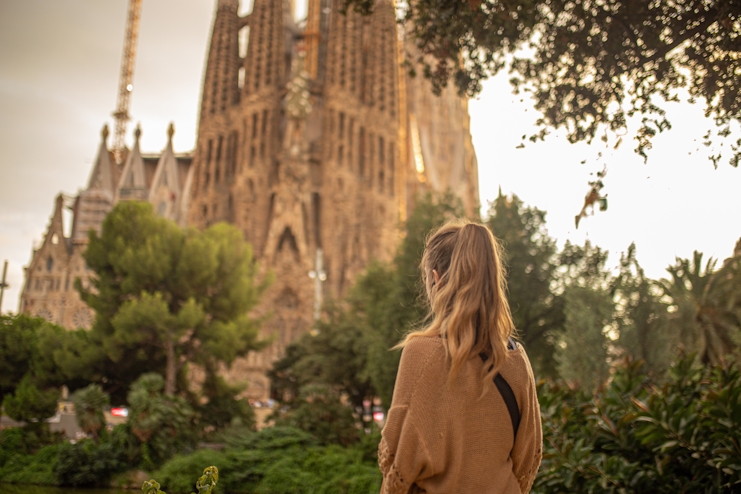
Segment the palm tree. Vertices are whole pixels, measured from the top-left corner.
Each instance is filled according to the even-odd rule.
[[[109,404],[109,397],[98,384],[92,384],[75,392],[72,399],[75,406],[75,410],[78,424],[85,433],[92,435],[94,440],[98,441],[100,430],[105,426],[105,418],[103,412],[103,408]]]
[[[711,275],[705,287],[697,316],[697,320],[701,328],[704,342],[704,346],[701,358],[704,363],[715,363],[722,362],[725,356],[733,352],[741,342],[739,338],[741,334],[741,254],[739,247],[740,241],[733,257],[726,259],[720,269]]]
[[[680,343],[687,352],[699,352],[702,363],[713,364],[721,362],[741,344],[741,239],[732,258],[726,259],[720,269],[715,270],[716,261],[710,257],[703,269],[702,258],[704,254],[695,251],[691,260],[677,258],[674,266],[670,266],[667,270],[671,275],[671,280],[662,279],[658,282],[665,296],[671,299],[672,316],[671,321],[678,330]]]
[[[703,254],[695,250],[692,260],[677,258],[674,265],[666,268],[672,278],[659,280],[658,285],[665,297],[669,299],[670,323],[677,332],[677,340],[684,351],[688,353],[703,352],[702,332],[697,317],[706,286],[715,267],[716,261],[711,257],[703,267]]]

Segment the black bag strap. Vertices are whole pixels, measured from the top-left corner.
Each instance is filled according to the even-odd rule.
[[[514,393],[505,378],[498,372],[494,378],[494,382],[501,395],[503,398],[508,410],[512,424],[515,439],[516,437],[520,422],[520,414],[517,402]],[[507,346],[509,350],[513,350],[516,346],[516,343],[510,338]],[[481,352],[480,357],[484,363],[489,358]]]

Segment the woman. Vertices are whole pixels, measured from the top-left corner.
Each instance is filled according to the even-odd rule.
[[[511,339],[514,328],[506,296],[506,286],[499,245],[490,231],[483,225],[457,221],[444,225],[428,239],[421,265],[422,275],[431,311],[431,323],[424,329],[410,334],[397,346],[403,349],[392,401],[379,449],[379,464],[383,477],[382,493],[517,494],[529,492],[541,461],[542,439],[540,413],[531,366],[523,347]],[[493,379],[500,373],[511,389],[510,406],[517,405],[512,412],[508,409],[505,396]],[[519,413],[519,427],[514,427]]]

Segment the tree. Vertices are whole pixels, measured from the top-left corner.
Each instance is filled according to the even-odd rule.
[[[110,399],[108,395],[104,393],[101,387],[96,384],[92,384],[75,392],[72,397],[78,424],[84,433],[91,435],[97,443],[101,431],[105,425],[105,419],[103,411],[104,407],[110,404]]]
[[[43,362],[58,375],[58,384],[63,384],[73,391],[94,382],[99,382],[103,379],[109,380],[100,370],[103,364],[105,357],[96,335],[85,329],[69,330],[47,326],[42,327],[39,333],[38,350]]]
[[[608,350],[605,329],[612,320],[614,307],[611,296],[604,288],[594,287],[574,286],[568,288],[564,294],[565,302],[565,330],[560,341],[562,346],[555,355],[560,375],[565,379],[593,389],[602,385],[609,375]]]
[[[287,413],[274,415],[275,419],[275,425],[279,427],[294,427],[309,433],[318,439],[323,445],[338,444],[344,446],[348,446],[357,442],[360,438],[359,431],[351,410],[342,403],[341,397],[337,390],[323,384],[310,384],[302,388],[293,408]]]
[[[235,227],[221,223],[202,231],[180,228],[172,222],[154,215],[150,203],[120,202],[106,218],[99,236],[92,230],[84,258],[95,275],[89,288],[76,283],[82,298],[97,314],[88,339],[98,350],[98,354],[90,356],[99,379],[105,377],[107,390],[120,396],[138,376],[146,372],[159,372],[165,376],[165,394],[175,394],[179,375],[182,381],[186,362],[199,365],[208,373],[216,373],[220,364],[230,364],[235,359],[263,346],[258,339],[258,322],[247,315],[257,302],[268,281],[256,283],[257,267],[250,247]]]
[[[734,256],[726,260],[720,269],[711,275],[705,288],[698,311],[697,320],[701,329],[704,343],[701,357],[703,362],[716,364],[724,361],[726,356],[736,350],[741,344],[741,250],[738,245]]]
[[[59,390],[55,388],[44,388],[37,385],[31,376],[27,374],[22,379],[13,394],[9,394],[4,397],[2,404],[3,412],[13,419],[19,421],[27,422],[28,424],[35,423],[39,424],[45,419],[53,416],[56,410],[59,397]]]
[[[731,123],[741,118],[741,78],[737,76],[741,29],[741,2],[737,0],[662,0],[651,2],[643,0],[531,0],[407,0],[400,3],[404,22],[417,53],[411,58],[438,91],[452,80],[460,92],[472,97],[481,90],[481,81],[510,64],[514,89],[530,91],[541,116],[538,123],[542,129],[532,139],[543,138],[549,129],[565,128],[570,142],[590,141],[603,132],[612,131],[615,136],[626,134],[631,116],[640,116],[641,120],[635,135],[638,153],[645,157],[654,135],[672,127],[665,114],[665,102],[678,101],[680,91],[686,90],[691,100],[704,99],[705,111],[717,124],[716,138],[728,138]],[[381,0],[343,0],[343,6],[368,14]],[[731,143],[731,164],[736,167],[741,157],[740,142]],[[716,164],[722,158],[719,152],[710,157]]]
[[[62,335],[66,331],[62,328],[52,324],[41,318],[37,318],[22,314],[17,315],[0,315],[0,404],[6,395],[12,394],[22,381],[24,377],[28,375],[35,385],[39,385],[44,388],[60,385],[65,381],[58,371],[53,362],[46,358],[41,342],[50,335]]]
[[[194,412],[182,397],[163,394],[165,383],[160,374],[148,373],[140,376],[132,385],[127,398],[131,410],[127,427],[140,443],[143,465],[147,468],[157,466],[175,454],[191,450],[196,444],[196,435],[194,429]]]
[[[588,240],[583,248],[567,242],[560,256],[561,260],[564,306],[564,330],[558,342],[555,357],[561,377],[565,379],[594,389],[602,385],[609,375],[609,343],[606,332],[613,322],[614,312],[613,294],[610,289],[613,280],[610,272],[605,268],[607,253],[598,247],[592,246]]]
[[[250,430],[255,428],[255,418],[254,411],[246,399],[240,396],[245,387],[230,384],[221,376],[209,371],[205,376],[201,394],[205,400],[201,400],[194,407],[198,413],[199,425],[204,432],[214,432],[221,431],[231,426],[240,426]]]
[[[533,207],[525,207],[517,196],[505,197],[500,193],[490,207],[487,225],[502,244],[507,272],[508,296],[518,338],[523,342],[537,374],[555,377],[556,373],[554,355],[554,343],[564,329],[563,298],[556,292],[557,262],[555,241],[549,236],[545,226],[546,212]]]
[[[559,266],[558,283],[561,289],[576,285],[590,287],[608,288],[613,281],[612,273],[606,267],[608,253],[598,246],[594,246],[587,240],[584,246],[573,245],[570,241],[566,241],[563,249],[559,254],[558,264]]]
[[[350,310],[342,310],[339,305],[330,303],[325,308],[325,319],[318,321],[315,332],[306,333],[296,342],[289,346],[283,359],[276,362],[268,374],[271,379],[274,396],[288,404],[294,405],[301,395],[305,395],[304,387],[322,385],[345,396],[354,409],[362,408],[364,400],[372,399],[376,394],[366,369],[368,354],[366,335],[367,327],[358,321],[357,314]]]
[[[348,319],[355,317],[363,332],[367,359],[363,375],[367,376],[374,390],[374,395],[380,397],[383,403],[390,406],[394,386],[400,358],[400,352],[391,350],[403,337],[406,332],[420,324],[424,317],[419,282],[400,276],[399,264],[392,266],[380,264],[372,264],[358,280],[349,295]],[[413,271],[409,269],[408,276],[412,276]]]
[[[30,368],[36,357],[38,327],[43,324],[43,319],[32,318],[24,315],[13,316],[7,315],[0,315],[0,403],[7,394],[12,394]]]
[[[647,277],[637,261],[635,245],[631,243],[627,252],[621,256],[620,272],[612,286],[617,298],[616,319],[619,337],[616,344],[623,353],[644,361],[648,372],[656,376],[662,375],[670,366],[677,355],[675,355],[679,335],[674,331],[669,322],[668,304],[661,300],[661,291],[655,282]]]
[[[36,429],[44,427],[43,420],[55,414],[59,393],[58,387],[64,382],[63,376],[55,367],[54,363],[47,358],[41,349],[40,341],[47,335],[62,335],[65,330],[48,322],[41,318],[36,318],[25,315],[0,315],[0,402],[4,413],[15,420],[26,422],[28,427]]]
[[[701,353],[703,348],[702,332],[697,319],[699,309],[711,275],[715,269],[716,261],[710,257],[703,267],[703,254],[695,251],[691,260],[687,259],[676,258],[675,264],[666,268],[672,278],[659,280],[659,285],[664,296],[669,299],[669,321],[681,349],[687,353]]]

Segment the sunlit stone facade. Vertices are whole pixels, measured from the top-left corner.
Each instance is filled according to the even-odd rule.
[[[253,246],[264,277],[271,270],[275,279],[255,313],[268,318],[261,331],[275,342],[267,349],[239,361],[224,371],[231,381],[247,382],[250,398],[267,399],[270,391],[265,371],[299,335],[311,328],[317,291],[316,278],[309,278],[321,251],[324,275],[318,291],[321,298],[342,296],[362,270],[374,259],[390,260],[400,239],[399,226],[413,205],[415,195],[425,190],[451,191],[461,199],[469,217],[479,212],[476,157],[470,136],[467,103],[450,88],[435,97],[427,80],[408,78],[401,64],[405,51],[391,0],[381,0],[371,16],[339,12],[339,1],[309,0],[307,20],[296,25],[291,0],[254,0],[252,12],[240,17],[238,0],[217,0],[202,92],[196,149],[191,156],[174,156],[170,143],[154,166],[134,147],[122,169],[112,165],[104,143],[94,171],[88,189],[75,200],[81,207],[74,216],[87,223],[58,246],[48,241],[58,224],[56,212],[42,247],[34,253],[21,309],[75,328],[72,321],[43,311],[53,298],[30,289],[37,270],[40,277],[48,257],[78,259],[59,262],[79,267],[79,253],[84,247],[87,229],[98,228],[105,213],[120,199],[149,199],[159,214],[201,229],[221,220],[236,225]],[[87,276],[83,265],[68,276]],[[73,292],[66,292],[65,300],[79,300]]]

